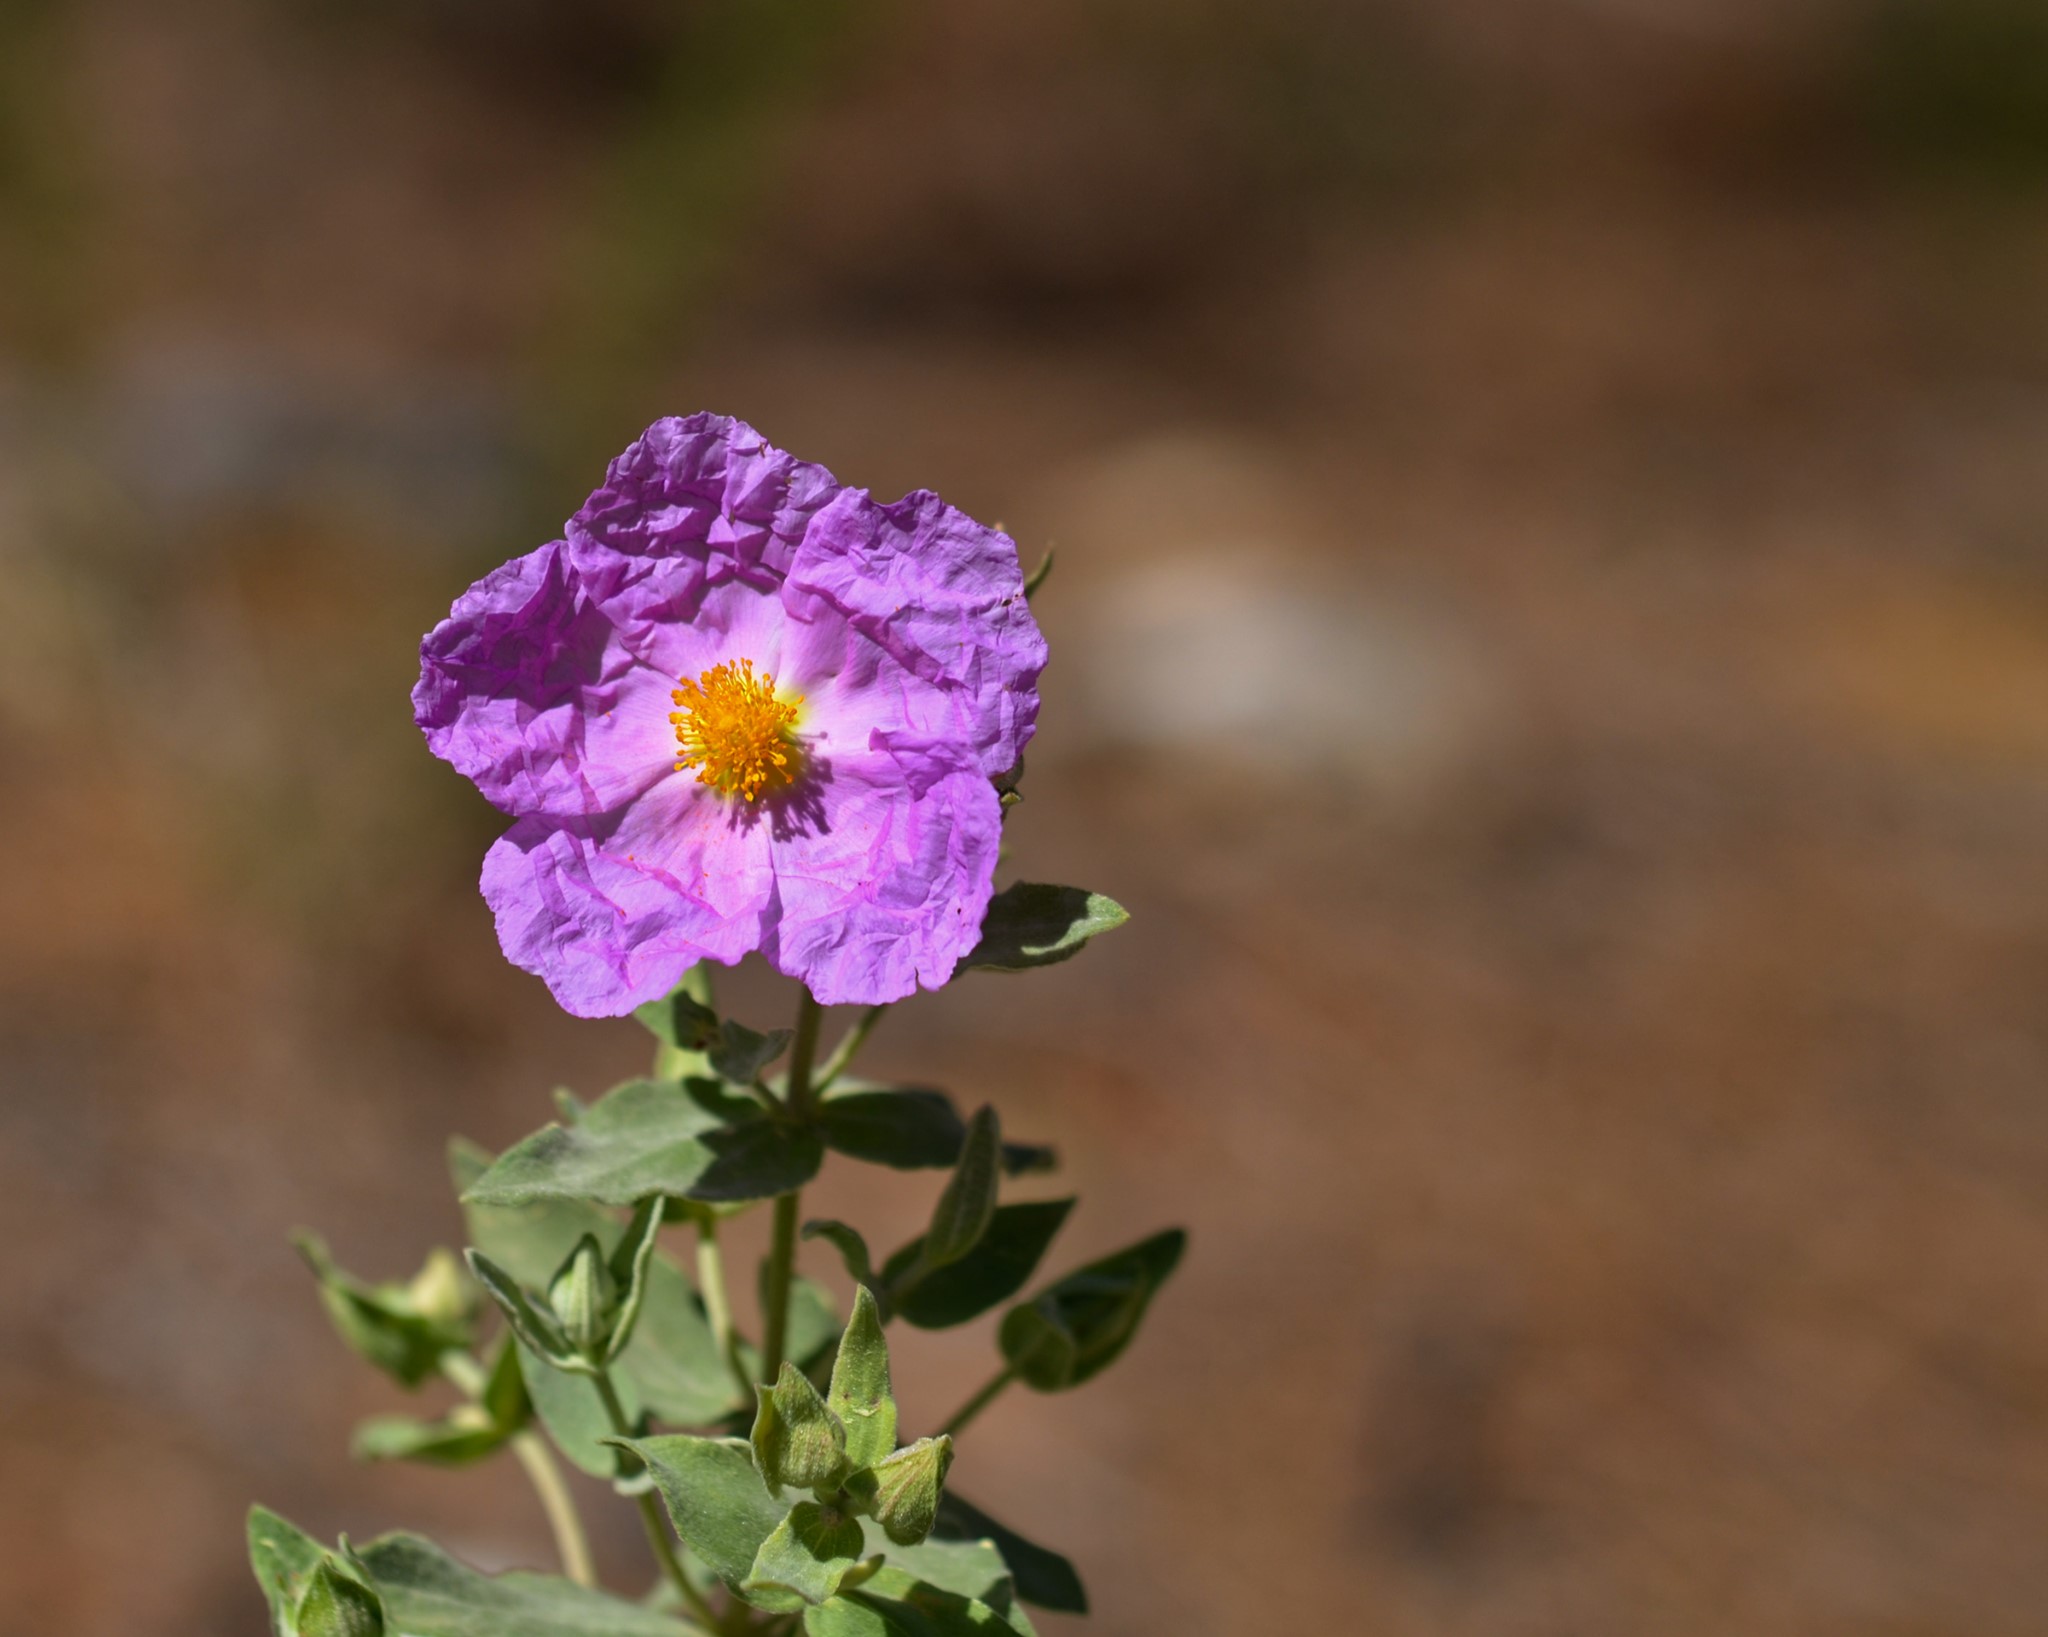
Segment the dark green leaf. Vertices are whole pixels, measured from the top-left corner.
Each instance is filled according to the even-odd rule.
[[[1017,883],[994,896],[984,921],[980,941],[961,964],[961,969],[1016,971],[1054,964],[1071,958],[1092,938],[1123,925],[1130,918],[1125,910],[1109,898],[1076,888],[1036,883]]]
[[[397,1533],[365,1545],[359,1559],[383,1598],[391,1628],[410,1637],[684,1637],[692,1629],[666,1614],[580,1587],[554,1576],[520,1572],[491,1576],[469,1568],[421,1537]]]
[[[675,1435],[636,1440],[627,1445],[647,1466],[679,1536],[726,1584],[736,1586],[747,1578],[762,1544],[784,1518],[784,1507],[772,1497],[757,1470],[748,1442]]]
[[[550,1125],[503,1154],[464,1194],[469,1203],[512,1206],[538,1199],[580,1199],[615,1205],[632,1204],[654,1192],[715,1200],[765,1198],[794,1190],[814,1177],[823,1154],[816,1132],[755,1116],[738,1125],[725,1123],[735,1112],[708,1082],[677,1083],[642,1080],[619,1086],[594,1105],[573,1128]]]
[[[801,1232],[802,1239],[826,1238],[838,1249],[850,1277],[856,1284],[873,1285],[874,1279],[868,1248],[862,1235],[848,1224],[831,1218],[804,1222]]]
[[[875,1299],[865,1286],[856,1289],[853,1311],[840,1342],[831,1377],[827,1403],[844,1427],[846,1459],[856,1468],[872,1467],[895,1449],[897,1412],[891,1391],[888,1351]]]
[[[1131,1339],[1153,1294],[1177,1266],[1185,1245],[1185,1232],[1170,1229],[1070,1274],[1006,1315],[998,1334],[1002,1352],[1024,1381],[1041,1391],[1056,1391],[1082,1384],[1113,1362]]]
[[[720,1021],[718,1015],[690,992],[691,980],[687,979],[666,997],[640,1006],[632,1015],[666,1047],[682,1053],[702,1053],[716,1036]]]
[[[252,1569],[270,1608],[272,1637],[294,1637],[294,1615],[314,1570],[325,1560],[325,1548],[277,1514],[259,1506],[251,1508],[247,1522],[248,1551]]]
[[[450,1467],[466,1465],[490,1456],[506,1442],[513,1430],[499,1425],[481,1405],[465,1403],[437,1420],[425,1421],[405,1416],[380,1416],[366,1419],[355,1429],[351,1449],[356,1458],[368,1461],[405,1460]]]
[[[821,1104],[817,1121],[826,1146],[861,1161],[901,1169],[952,1167],[958,1163],[967,1128],[947,1094],[928,1088],[889,1088],[844,1080]],[[1003,1170],[1011,1176],[1052,1169],[1057,1155],[1048,1147],[1010,1143],[1002,1145]]]
[[[932,1540],[921,1551],[930,1550],[934,1542],[991,1542],[1010,1571],[1019,1597],[1032,1604],[1058,1613],[1087,1614],[1087,1595],[1077,1572],[1065,1556],[1025,1539],[949,1490],[941,1497]],[[913,1561],[903,1565],[935,1582],[957,1590],[970,1590],[932,1574]],[[999,1608],[1004,1605],[981,1590],[972,1593]]]
[[[923,1240],[914,1241],[890,1256],[880,1281],[892,1315],[921,1328],[943,1328],[966,1323],[1016,1294],[1025,1285],[1072,1208],[1073,1198],[998,1206],[984,1235],[967,1256],[939,1270],[921,1273],[914,1281],[906,1282],[921,1260]]]
[[[927,1269],[936,1270],[964,1257],[980,1241],[996,1208],[999,1157],[1001,1142],[999,1118],[992,1106],[985,1105],[972,1117],[958,1164],[936,1204],[921,1254]]]
[[[952,1440],[943,1434],[936,1439],[924,1438],[890,1455],[872,1468],[876,1488],[871,1512],[891,1542],[898,1546],[911,1546],[922,1542],[931,1531],[944,1481],[952,1459]]]
[[[474,1326],[475,1296],[450,1252],[436,1250],[410,1284],[368,1284],[339,1269],[318,1236],[301,1230],[292,1242],[317,1279],[320,1299],[338,1333],[355,1352],[411,1388],[436,1372],[443,1352],[468,1347]]]
[[[860,1558],[865,1538],[859,1521],[838,1510],[807,1501],[797,1503],[762,1544],[740,1593],[757,1606],[784,1610],[804,1604],[821,1604],[834,1595]]]
[[[531,1417],[532,1407],[524,1388],[514,1339],[508,1335],[502,1337],[492,1369],[486,1380],[479,1402],[487,1415],[508,1433],[519,1431]]]
[[[774,1388],[756,1387],[758,1406],[751,1439],[758,1469],[772,1492],[778,1493],[785,1485],[810,1490],[824,1485],[844,1468],[845,1431],[810,1381],[792,1364],[785,1360]]]

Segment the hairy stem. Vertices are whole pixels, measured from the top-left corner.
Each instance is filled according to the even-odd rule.
[[[799,1194],[794,1190],[775,1199],[772,1240],[762,1296],[764,1306],[762,1363],[763,1381],[772,1386],[778,1375],[786,1353],[790,1291],[793,1275],[799,1216]],[[823,1010],[805,987],[800,993],[785,1094],[786,1108],[799,1117],[809,1116],[813,1102],[812,1076]]]
[[[729,1303],[715,1217],[707,1208],[697,1219],[698,1244],[696,1261],[699,1290],[717,1347],[744,1396],[750,1397],[753,1384],[743,1361]]]
[[[527,1475],[545,1514],[565,1576],[579,1586],[596,1587],[597,1581],[586,1533],[560,1468],[544,1441],[532,1432],[520,1432],[509,1441],[511,1449]],[[488,1379],[480,1363],[465,1352],[453,1350],[443,1354],[439,1362],[442,1374],[472,1401],[481,1399]]]
[[[642,1491],[636,1498],[650,1546],[662,1570],[696,1618],[707,1626],[717,1630],[720,1622],[717,1614],[691,1581],[675,1549],[661,1503],[651,1491]],[[607,1370],[600,1370],[592,1377],[617,1437],[632,1438],[633,1431]]]
[[[957,1435],[970,1423],[1016,1379],[1015,1367],[1006,1367],[992,1378],[967,1401],[941,1428],[941,1435]]]
[[[888,1003],[869,1006],[840,1040],[816,1073],[814,1091],[821,1093],[828,1089],[851,1064],[874,1027],[888,1009]]]

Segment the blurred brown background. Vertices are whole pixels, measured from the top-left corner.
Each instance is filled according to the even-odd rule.
[[[457,1230],[439,1152],[452,1129],[500,1145],[644,1062],[634,1025],[570,1022],[499,956],[473,879],[498,820],[410,726],[416,640],[474,574],[549,536],[654,414],[715,407],[887,497],[924,484],[1061,558],[1040,608],[1055,651],[1013,864],[1118,895],[1134,924],[1056,974],[966,984],[900,1009],[871,1052],[1060,1143],[1083,1198],[1058,1262],[1183,1220],[1194,1249],[1127,1364],[1070,1398],[1007,1397],[970,1436],[955,1474],[965,1491],[1079,1559],[1111,1634],[2016,1634],[2048,1631],[2048,20],[2035,0],[1057,0],[16,0],[0,8],[0,1193],[0,1631],[186,1637],[261,1630],[240,1519],[259,1497],[321,1533],[417,1526],[486,1566],[548,1559],[537,1509],[513,1474],[351,1468],[348,1428],[401,1396],[334,1343],[285,1235],[311,1223],[360,1271],[396,1277]],[[932,1426],[988,1369],[985,1325],[901,1350],[908,1424]],[[810,1201],[894,1245],[927,1206],[838,1161]],[[623,1508],[602,1543],[622,1584],[646,1572]],[[736,986],[760,1024],[781,995],[758,974]]]

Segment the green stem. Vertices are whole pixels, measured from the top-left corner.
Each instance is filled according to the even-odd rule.
[[[544,1442],[530,1431],[514,1434],[509,1445],[527,1475],[548,1522],[565,1575],[578,1586],[596,1587],[597,1580],[588,1542],[576,1505],[558,1465]],[[479,1362],[465,1352],[451,1350],[440,1357],[441,1372],[471,1401],[482,1399],[488,1377]]]
[[[786,1354],[790,1293],[793,1277],[799,1217],[799,1193],[792,1191],[775,1199],[771,1248],[763,1288],[763,1382],[773,1386]],[[813,1104],[812,1077],[823,1010],[806,988],[801,990],[784,1098],[789,1111],[800,1119],[809,1117]]]
[[[786,1352],[789,1300],[793,1274],[799,1212],[799,1193],[793,1192],[777,1197],[774,1204],[773,1235],[762,1295],[764,1308],[763,1327],[762,1380],[772,1386],[778,1377]]]
[[[850,1065],[877,1023],[888,1009],[888,1003],[869,1006],[840,1040],[816,1073],[814,1090],[820,1093],[828,1089]]]
[[[941,1428],[941,1435],[957,1435],[1014,1381],[1017,1373],[1014,1367],[1005,1367],[969,1399]]]
[[[703,1595],[690,1580],[676,1552],[660,1502],[652,1492],[643,1490],[636,1498],[650,1546],[661,1568],[696,1618],[707,1626],[717,1630],[720,1619]],[[615,1433],[619,1438],[632,1438],[633,1431],[607,1370],[599,1369],[592,1377]]]
[[[717,1347],[745,1397],[750,1398],[753,1384],[742,1359],[737,1332],[733,1322],[724,1273],[716,1219],[709,1208],[703,1208],[698,1217],[697,1269],[699,1290]]]

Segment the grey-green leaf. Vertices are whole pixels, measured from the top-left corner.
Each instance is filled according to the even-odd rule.
[[[486,1458],[505,1444],[513,1430],[498,1424],[481,1405],[464,1404],[432,1422],[401,1415],[374,1416],[357,1425],[350,1448],[357,1459],[367,1461],[406,1460],[432,1465],[458,1467]]]
[[[849,1571],[858,1565],[865,1541],[859,1521],[838,1510],[807,1501],[797,1503],[761,1545],[746,1581],[740,1588],[741,1594],[756,1605],[777,1610],[792,1607],[788,1599],[763,1593],[788,1592],[802,1603],[821,1604],[836,1594]]]
[[[855,1468],[872,1467],[895,1449],[897,1413],[891,1390],[888,1350],[873,1293],[864,1286],[857,1288],[853,1311],[842,1335],[831,1378],[827,1404],[846,1429],[845,1456]]]
[[[816,1174],[824,1147],[815,1131],[766,1118],[755,1110],[744,1119],[714,1082],[631,1081],[606,1094],[574,1127],[549,1125],[508,1150],[465,1192],[468,1203],[514,1206],[538,1199],[567,1198],[617,1205],[634,1204],[653,1192],[715,1201],[767,1198],[799,1188]]]
[[[891,1315],[921,1328],[944,1328],[966,1323],[1016,1294],[1026,1284],[1073,1207],[1073,1198],[998,1206],[980,1240],[966,1256],[936,1271],[922,1268],[923,1239],[914,1241],[892,1254],[882,1272],[881,1284]]]
[[[894,1453],[873,1467],[876,1489],[871,1509],[873,1516],[893,1544],[903,1547],[921,1543],[931,1531],[947,1470],[952,1462],[952,1440],[943,1434],[936,1439],[924,1438]]]
[[[474,1247],[467,1253],[472,1272],[499,1307],[520,1342],[559,1369],[580,1368],[555,1317],[531,1301],[510,1274]]]
[[[984,921],[980,941],[961,964],[960,970],[1018,971],[1059,963],[1078,953],[1093,938],[1123,925],[1129,918],[1126,910],[1109,898],[1077,888],[1037,883],[1017,883],[994,896]]]
[[[458,1562],[428,1540],[398,1533],[365,1545],[359,1559],[382,1597],[391,1629],[411,1637],[685,1637],[692,1629],[667,1614],[581,1587],[554,1576],[521,1572],[489,1576]]]
[[[747,1441],[672,1435],[635,1440],[625,1445],[646,1464],[679,1536],[726,1584],[736,1586],[746,1579],[762,1544],[780,1523],[786,1509],[770,1494],[758,1471]]]
[[[270,1608],[272,1637],[295,1637],[294,1617],[314,1570],[326,1559],[325,1548],[279,1515],[257,1505],[250,1510],[247,1521],[247,1541],[251,1567]]]
[[[996,1209],[1001,1141],[999,1118],[992,1106],[984,1105],[971,1119],[958,1164],[936,1204],[922,1252],[925,1267],[935,1270],[964,1257],[980,1241]]]
[[[751,1439],[758,1469],[772,1492],[779,1492],[783,1486],[812,1489],[826,1484],[844,1468],[845,1431],[810,1381],[792,1364],[785,1360],[774,1388],[756,1387],[758,1406]]]
[[[564,1456],[583,1471],[608,1481],[621,1475],[619,1454],[609,1441],[617,1434],[592,1377],[559,1371],[520,1342],[518,1356],[524,1384],[538,1418]],[[614,1385],[630,1422],[637,1422],[643,1410],[634,1378],[624,1372],[613,1371]]]
[[[951,1544],[990,1542],[1010,1571],[1019,1598],[1056,1613],[1087,1614],[1089,1606],[1085,1588],[1072,1563],[1061,1554],[1021,1536],[950,1490],[941,1497],[932,1540],[918,1551],[930,1551],[939,1541]],[[915,1562],[906,1562],[905,1566],[935,1582],[950,1585]],[[971,1593],[1000,1608],[1004,1605],[980,1589]],[[954,1590],[972,1590],[954,1584]]]
[[[1006,1315],[998,1333],[999,1347],[1023,1380],[1040,1391],[1055,1391],[1081,1385],[1116,1359],[1131,1340],[1153,1294],[1176,1267],[1185,1247],[1185,1232],[1173,1228],[1070,1274]]]

